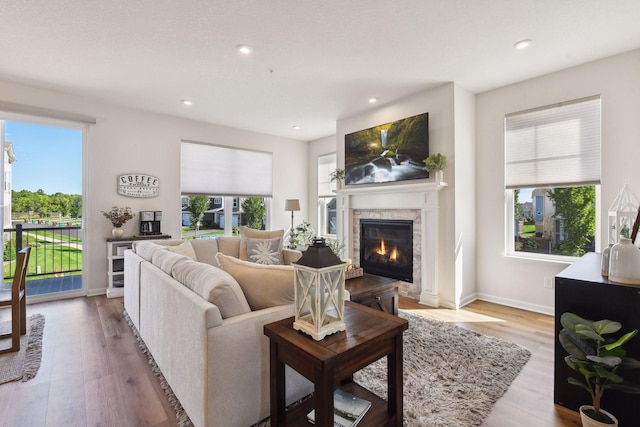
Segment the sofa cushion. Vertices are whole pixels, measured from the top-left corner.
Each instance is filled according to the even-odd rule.
[[[289,304],[294,302],[294,271],[292,266],[284,265],[263,265],[241,260],[218,253],[216,256],[221,269],[231,274],[240,286],[252,310],[259,310],[265,308],[281,305]]]
[[[193,248],[196,256],[197,261],[212,265],[217,266],[215,255],[218,251],[218,238],[201,238],[199,239],[194,239],[189,241]]]
[[[279,238],[265,239],[256,239],[250,238],[246,239],[248,261],[260,264],[269,265],[277,265],[281,264],[281,243],[282,239],[278,237]]]
[[[157,251],[165,251],[167,250],[166,246],[159,245],[151,241],[134,241],[132,244],[132,248],[136,254],[147,261],[151,261],[153,254]]]
[[[217,306],[223,319],[250,312],[251,309],[244,295],[242,290],[236,281],[231,275],[216,267],[204,263],[188,260],[183,262],[179,262],[175,264],[172,270],[172,276],[178,281],[206,300]]]
[[[155,251],[152,256],[151,263],[158,267],[165,273],[172,276],[172,269],[175,264],[179,262],[192,259],[188,257],[168,250],[163,251]]]
[[[218,244],[218,252],[222,252],[224,254],[229,256],[233,256],[237,258],[239,257],[240,250],[241,238],[237,237],[221,236],[217,238]]]
[[[240,238],[239,259],[247,261],[248,259],[247,246],[247,242],[246,240],[250,238],[255,239],[270,239],[279,237],[282,239],[284,235],[284,230],[271,230],[267,231],[263,230],[257,230],[244,226],[240,226]]]
[[[193,260],[197,260],[196,253],[192,245],[188,240],[178,245],[172,246],[167,246],[168,251],[188,257]]]

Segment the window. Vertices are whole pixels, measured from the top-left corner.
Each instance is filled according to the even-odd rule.
[[[247,150],[188,141],[181,141],[181,183],[183,236],[198,235],[199,237],[220,234],[231,235],[237,226],[245,223],[241,206],[242,201],[251,197],[260,197],[266,209],[266,224],[268,229],[271,207],[272,185],[272,153]],[[203,211],[201,224],[192,224],[188,201],[196,197],[202,198],[199,211]]]
[[[336,199],[334,192],[336,183],[331,181],[330,175],[336,168],[337,161],[335,152],[331,154],[318,156],[318,218],[319,234],[322,236],[335,236],[337,233],[337,222]]]
[[[508,212],[507,237],[507,253],[533,257],[562,256],[578,256],[587,251],[595,251],[597,232],[600,172],[600,97],[596,96],[511,114],[505,116],[505,178]]]

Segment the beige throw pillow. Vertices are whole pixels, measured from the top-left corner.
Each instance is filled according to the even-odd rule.
[[[258,310],[270,307],[294,303],[294,271],[292,266],[282,265],[263,265],[241,260],[218,253],[216,256],[220,268],[229,273],[239,284],[252,310]]]
[[[241,239],[240,244],[239,259],[246,261],[248,260],[247,245],[247,239],[251,238],[256,239],[268,239],[280,237],[282,239],[284,235],[284,230],[272,230],[268,231],[262,230],[257,230],[244,226],[239,226]]]
[[[172,246],[167,246],[167,249],[172,252],[178,254],[185,256],[197,261],[197,257],[193,247],[189,241],[186,241],[178,245]]]

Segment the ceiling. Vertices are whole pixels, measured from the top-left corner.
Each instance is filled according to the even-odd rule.
[[[0,15],[0,78],[91,97],[126,106],[306,141],[335,134],[335,121],[450,81],[477,93],[622,52],[640,48],[640,1],[632,0],[212,0],[3,0]],[[238,44],[250,44],[254,50],[250,56],[243,56],[235,49]],[[513,49],[514,42],[532,38],[533,44],[526,50]],[[183,106],[181,99],[193,100],[193,106]],[[368,104],[369,97],[378,97],[378,104]]]

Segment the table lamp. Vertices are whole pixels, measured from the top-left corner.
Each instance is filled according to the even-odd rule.
[[[295,241],[294,222],[294,211],[300,211],[300,205],[298,199],[285,199],[285,211],[291,211],[291,225],[289,241],[289,249],[296,249]]]

